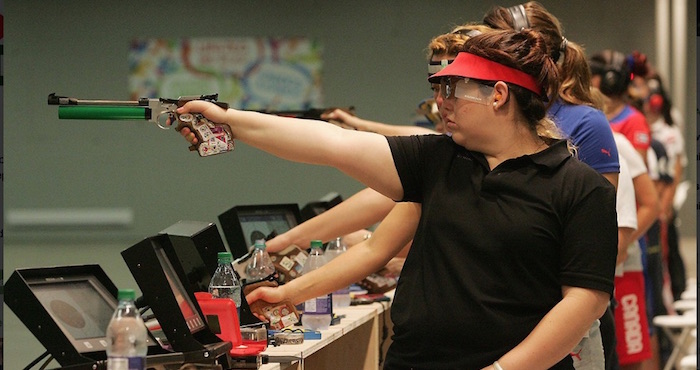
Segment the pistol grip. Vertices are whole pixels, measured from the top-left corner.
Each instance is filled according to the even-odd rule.
[[[185,113],[177,117],[179,123],[177,129],[179,131],[186,126],[193,132],[197,139],[197,144],[190,146],[190,151],[197,150],[198,154],[203,157],[232,151],[234,148],[234,144],[231,133],[226,125],[212,123],[200,114],[195,114]]]

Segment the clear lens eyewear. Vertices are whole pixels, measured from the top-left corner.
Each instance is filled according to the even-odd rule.
[[[440,94],[444,99],[457,98],[481,104],[488,105],[489,103],[489,98],[493,93],[493,86],[484,85],[468,78],[442,78],[440,85]]]

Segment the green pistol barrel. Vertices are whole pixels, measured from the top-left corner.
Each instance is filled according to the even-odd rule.
[[[150,109],[145,107],[125,107],[103,106],[58,106],[58,113],[59,119],[83,119],[106,120],[146,120],[150,119]]]

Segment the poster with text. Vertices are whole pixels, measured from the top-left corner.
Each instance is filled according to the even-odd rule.
[[[169,98],[218,93],[220,101],[228,102],[234,108],[253,110],[283,110],[304,109],[321,106],[321,48],[319,44],[305,38],[256,38],[236,37],[230,38],[135,39],[131,43],[128,56],[129,68],[129,86],[131,99],[164,97]]]

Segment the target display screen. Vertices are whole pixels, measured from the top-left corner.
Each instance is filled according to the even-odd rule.
[[[107,296],[99,292],[90,280],[80,280],[55,283],[38,284],[33,286],[34,293],[46,310],[62,328],[67,333],[76,340],[105,337],[105,332],[117,303],[112,296],[109,302]]]
[[[272,211],[267,213],[259,212],[253,212],[240,215],[240,219],[247,246],[253,246],[256,240],[263,239],[269,239],[269,236],[283,233],[289,230],[297,224],[293,214]]]
[[[236,206],[219,215],[219,220],[231,252],[235,258],[242,257],[250,251],[256,240],[261,239],[268,240],[279,234],[285,233],[302,222],[299,208],[297,204],[248,205]]]

